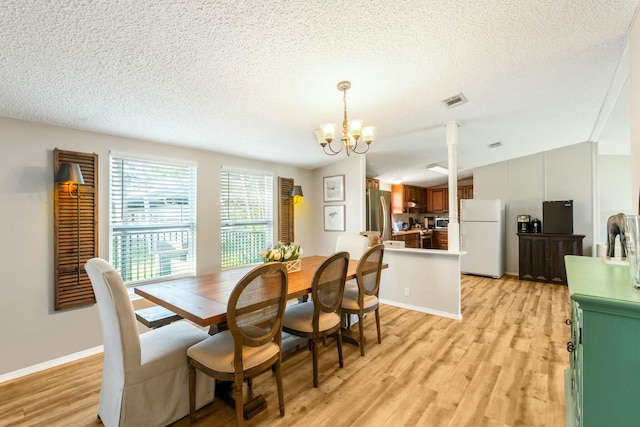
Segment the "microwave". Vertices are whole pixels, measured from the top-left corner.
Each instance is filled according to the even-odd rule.
[[[435,218],[435,228],[446,228],[448,227],[449,219],[447,218]]]

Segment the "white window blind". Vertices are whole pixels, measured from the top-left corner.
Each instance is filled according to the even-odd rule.
[[[126,284],[165,277],[195,275],[196,221],[196,169],[195,165],[171,164],[117,157],[111,157],[110,210],[110,262],[120,272]]]
[[[259,252],[272,245],[273,241],[273,176],[264,174],[226,170],[221,172],[221,267],[225,268],[262,262]]]

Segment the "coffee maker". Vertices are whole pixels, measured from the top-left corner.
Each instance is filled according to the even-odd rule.
[[[517,225],[518,233],[530,233],[531,231],[531,222],[530,215],[518,215],[517,218]]]
[[[541,233],[542,231],[542,227],[541,222],[538,218],[534,218],[531,222],[531,232],[534,233]]]

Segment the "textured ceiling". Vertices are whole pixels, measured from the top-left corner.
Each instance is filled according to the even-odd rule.
[[[368,174],[387,181],[400,176],[408,183],[427,184],[435,177],[424,169],[427,164],[446,161],[444,122],[460,120],[458,164],[461,172],[490,163],[590,140],[599,141],[603,153],[629,153],[628,66],[625,60],[626,36],[639,0],[592,0],[316,1],[255,1],[135,0],[85,1],[0,0],[0,116],[10,117],[172,144],[182,145],[313,168],[336,160],[323,154],[312,132],[323,123],[342,121],[342,94],[336,88],[337,81],[350,80],[353,87],[348,93],[349,118],[361,118],[375,126],[378,134],[367,157]],[[450,110],[441,101],[462,91],[470,102]],[[486,145],[499,141],[503,147],[490,150]]]

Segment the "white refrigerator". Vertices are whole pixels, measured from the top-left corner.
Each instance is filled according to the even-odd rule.
[[[464,273],[499,278],[505,273],[505,206],[503,201],[499,199],[462,199],[460,207],[461,212],[460,221],[460,250],[467,253],[461,256],[461,272]]]

